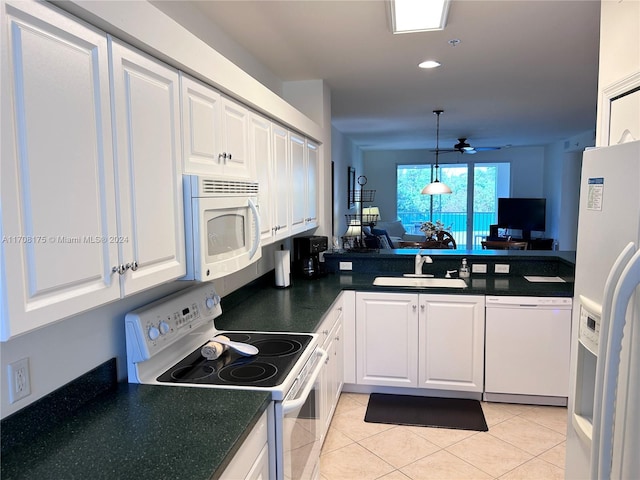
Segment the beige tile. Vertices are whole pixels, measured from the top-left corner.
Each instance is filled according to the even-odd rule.
[[[453,429],[409,426],[411,427],[404,427],[416,434],[443,448],[451,445],[471,436],[475,435],[479,432],[469,430]]]
[[[489,475],[448,452],[442,450],[433,454],[423,458],[401,469],[401,472],[413,480],[475,480],[492,479]]]
[[[344,395],[353,400],[361,404],[366,406],[368,403],[370,395],[369,394],[355,393],[346,392],[340,395]]]
[[[531,459],[532,455],[514,446],[487,433],[483,433],[468,438],[451,446],[446,448],[447,451],[487,473],[496,477],[504,474]]]
[[[522,417],[540,424],[566,436],[567,428],[567,417],[568,413],[566,407],[540,406],[535,406],[526,412],[520,415]]]
[[[564,469],[560,468],[545,461],[539,458],[535,458],[531,460],[500,477],[501,480],[564,480]]]
[[[513,417],[517,415],[514,411],[513,406],[510,404],[492,403],[484,402],[481,404],[485,419],[489,428]]]
[[[371,436],[390,429],[396,427],[395,425],[374,423],[364,422],[364,412],[358,409],[354,409],[338,415],[335,415],[331,423],[331,427],[334,428],[353,440],[358,441]]]
[[[560,444],[539,455],[539,459],[540,458],[558,467],[563,469],[565,468],[566,454],[566,441]]]
[[[368,402],[368,395],[356,394],[342,393],[337,404],[335,414],[344,413],[351,410],[357,409],[366,411],[366,407]]]
[[[439,450],[440,447],[413,433],[407,427],[397,427],[365,439],[358,443],[363,446],[382,459],[397,468],[404,466]]]
[[[378,478],[380,479],[378,480],[409,480],[411,479],[399,471],[397,470]]]
[[[395,470],[392,466],[376,456],[363,447],[357,444],[352,444],[322,456],[320,465],[321,475],[328,480],[362,480],[375,479],[380,477]]]
[[[491,428],[489,433],[493,436],[505,441],[533,455],[538,455],[561,443],[565,440],[565,436],[544,426],[521,417],[514,417]]]
[[[352,444],[354,441],[342,433],[338,430],[334,428],[329,428],[325,439],[322,448],[321,455],[343,447]]]

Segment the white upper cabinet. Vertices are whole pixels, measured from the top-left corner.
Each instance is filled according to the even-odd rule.
[[[291,162],[291,185],[290,194],[292,198],[291,215],[291,227],[294,234],[306,231],[317,226],[317,218],[319,154],[318,146],[298,134],[290,132],[289,139]]]
[[[182,165],[180,151],[179,80],[177,71],[141,52],[112,40],[112,88],[117,170],[117,192],[121,262],[124,266],[122,293],[126,295],[182,276],[186,273],[182,185]]]
[[[222,158],[224,165],[224,173],[232,177],[255,178],[255,170],[252,165],[249,158],[248,133],[248,124],[249,112],[247,108],[229,98],[222,96]]]
[[[107,39],[103,33],[73,20],[56,9],[37,2],[2,3],[3,36],[2,41],[2,140],[1,177],[2,231],[0,285],[2,293],[2,340],[39,327],[120,297],[117,276],[112,277],[111,268],[117,263],[118,249],[117,239],[109,89]]]
[[[291,174],[290,195],[292,199],[291,212],[291,226],[294,234],[305,230],[306,198],[306,161],[305,138],[290,131],[289,138],[289,147],[291,159]]]
[[[221,98],[220,94],[211,88],[187,76],[180,72],[181,94],[181,108],[183,135],[184,172],[191,174],[220,174],[224,169],[224,164],[219,157],[222,153],[222,133]]]
[[[289,143],[289,134],[288,130],[255,113],[251,113],[249,124],[250,161],[255,165],[259,187],[259,207],[261,218],[261,238],[264,245],[274,242],[287,237],[291,234],[289,214],[293,200],[291,195]]]
[[[308,140],[306,142],[307,159],[306,174],[307,181],[306,184],[306,222],[307,228],[312,228],[318,226],[318,192],[319,180],[318,176],[319,168],[319,146]]]
[[[237,178],[255,178],[255,168],[250,158],[249,131],[249,111],[245,107],[231,99],[222,95],[214,89],[180,72],[181,92],[181,110],[183,134],[184,173],[218,176],[222,175]]]
[[[272,204],[273,220],[272,231],[273,239],[278,240],[290,236],[291,232],[291,216],[290,214],[292,206],[291,179],[291,159],[289,147],[289,130],[272,123],[272,165],[271,177],[272,185],[271,189],[272,193],[270,200]]]
[[[276,195],[273,190],[271,177],[273,166],[271,143],[271,122],[267,119],[251,112],[249,122],[249,151],[251,162],[256,166],[257,180],[259,184],[258,206],[260,215],[261,235],[264,244],[268,243],[272,236],[273,228],[273,212],[271,198]]]

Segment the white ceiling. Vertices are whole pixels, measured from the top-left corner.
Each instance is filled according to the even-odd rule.
[[[325,79],[331,90],[332,124],[362,149],[434,148],[436,119],[431,111],[442,108],[440,147],[450,148],[463,136],[474,146],[544,145],[595,129],[596,113],[600,2],[573,0],[453,0],[444,31],[397,35],[390,33],[386,1],[380,0],[251,0],[221,1],[193,1],[199,10],[283,81]],[[442,66],[433,70],[420,70],[416,64],[428,58],[440,61]],[[460,45],[453,47],[449,44],[450,39],[460,39]]]

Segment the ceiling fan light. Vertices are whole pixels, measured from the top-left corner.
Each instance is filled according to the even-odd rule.
[[[419,68],[426,69],[436,68],[442,65],[438,62],[434,60],[427,60],[422,62],[418,65]]]
[[[452,190],[445,184],[436,179],[435,181],[427,185],[422,189],[421,194],[430,195],[451,194]]]

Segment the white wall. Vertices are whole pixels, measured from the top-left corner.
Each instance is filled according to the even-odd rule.
[[[363,174],[363,156],[361,150],[356,146],[340,132],[336,129],[332,127],[332,146],[331,159],[333,162],[334,174],[333,197],[333,204],[332,209],[334,222],[333,229],[333,236],[339,238],[346,232],[346,225],[345,214],[352,213],[356,213],[356,209],[348,210],[347,205],[347,168],[352,167],[356,170],[356,176]]]
[[[621,86],[623,90],[640,84],[640,0],[602,0],[601,5],[599,66],[598,91],[597,134],[597,146],[608,145],[609,113],[609,104],[604,92],[617,84]],[[636,118],[640,116],[638,111]]]

